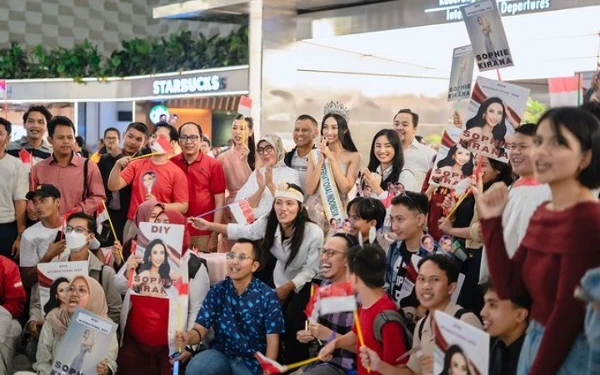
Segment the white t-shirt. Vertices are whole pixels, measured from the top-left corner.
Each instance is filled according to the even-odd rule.
[[[53,243],[60,228],[46,228],[40,221],[24,231],[22,235],[20,254],[20,267],[33,267],[37,265],[46,252],[50,243]]]
[[[14,201],[26,200],[26,195],[28,191],[28,174],[20,159],[6,153],[0,161],[0,224],[13,223],[16,219],[14,205]]]

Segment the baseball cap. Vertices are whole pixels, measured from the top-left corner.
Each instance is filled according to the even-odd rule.
[[[26,195],[26,199],[30,200],[34,198],[35,196],[48,197],[60,198],[61,196],[60,192],[54,185],[50,184],[41,184],[36,187],[34,191],[29,191]]]

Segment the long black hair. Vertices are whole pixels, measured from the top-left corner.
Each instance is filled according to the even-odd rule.
[[[444,367],[440,375],[449,375],[451,372],[451,363],[452,357],[456,354],[462,355],[465,360],[467,368],[467,374],[472,375],[468,365],[468,360],[462,349],[457,345],[451,345],[446,351],[444,357]]]
[[[306,224],[311,222],[311,221],[305,208],[300,201],[298,202],[299,210],[297,215],[292,224],[293,228],[293,234],[291,240],[291,251],[288,260],[286,261],[285,268],[287,268],[293,261],[297,255],[303,242]],[[266,226],[265,235],[262,241],[261,248],[265,251],[270,251],[271,248],[275,240],[275,234],[278,226],[280,226],[275,209],[275,201],[268,217]],[[298,185],[291,183],[287,183],[288,187],[296,190],[303,194],[304,194],[303,190]]]
[[[343,116],[337,114],[329,113],[323,117],[320,134],[323,135],[323,128],[325,121],[329,118],[333,118],[336,120],[338,127],[338,138],[342,145],[343,149],[353,152],[358,152],[358,151],[352,139],[350,131],[348,124],[346,120]]]
[[[255,170],[256,148],[254,133],[248,137],[247,143],[248,142],[249,153],[247,156],[247,162],[253,172]],[[254,130],[253,129],[254,122],[252,117],[245,117],[241,114],[237,114],[234,120],[243,120],[247,123],[250,130]]]
[[[437,168],[440,168],[448,166],[453,166],[455,163],[454,156],[458,150],[459,144],[455,144],[450,148],[446,157],[438,162]],[[471,176],[473,172],[474,164],[474,157],[473,152],[467,150],[470,154],[470,160],[462,166],[461,170],[464,176]],[[465,147],[459,146],[463,148]]]
[[[497,97],[492,97],[484,101],[482,104],[481,104],[477,113],[474,117],[467,121],[466,126],[466,130],[477,127],[483,127],[485,123],[484,116],[487,110],[490,105],[496,103],[501,105],[503,109],[502,119],[492,130],[492,134],[494,139],[504,142],[504,140],[507,130],[506,122],[507,112],[507,108],[501,99]]]
[[[493,169],[499,173],[495,180],[484,185],[484,191],[488,189],[493,183],[502,181],[508,186],[512,185],[513,180],[512,169],[509,163],[505,163],[494,159],[488,158],[490,165]]]
[[[58,286],[63,282],[69,283],[68,279],[64,277],[58,277],[52,284],[50,290],[50,296],[48,302],[44,306],[44,313],[47,314],[55,308],[59,308],[61,303],[57,297],[58,291]]]
[[[159,239],[154,239],[146,246],[144,254],[143,263],[138,269],[138,274],[144,271],[151,269],[152,265],[150,258],[152,251],[153,247],[157,245],[163,246],[164,250],[164,261],[160,266],[158,271],[163,283],[163,286],[166,288],[171,286],[172,282],[170,275],[170,266],[168,260],[168,245]]]
[[[377,158],[375,154],[375,146],[377,138],[384,136],[386,137],[393,148],[395,154],[391,163],[392,171],[388,178],[384,180],[383,177],[379,187],[385,190],[387,189],[389,183],[395,183],[399,180],[400,174],[404,165],[404,156],[399,137],[396,131],[389,129],[383,129],[378,132],[375,135],[372,142],[368,167],[371,172],[377,172],[377,169],[381,163]]]

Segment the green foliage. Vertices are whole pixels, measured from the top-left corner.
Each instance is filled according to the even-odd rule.
[[[113,76],[120,77],[221,67],[248,64],[248,28],[244,26],[224,37],[218,35],[208,38],[201,33],[196,36],[189,31],[184,31],[157,39],[149,40],[136,38],[122,42],[122,48],[111,53],[109,57],[103,57],[98,51],[97,47],[87,40],[76,44],[71,49],[61,48],[48,49],[42,45],[37,45],[29,52],[17,43],[12,43],[10,48],[0,50],[0,79],[53,78],[72,78],[78,82],[87,77],[95,77],[99,79]]]
[[[526,105],[526,109],[523,116],[522,120],[522,124],[529,123],[537,123],[539,119],[547,110],[547,106],[543,103],[539,101],[535,100],[530,97],[528,97]]]

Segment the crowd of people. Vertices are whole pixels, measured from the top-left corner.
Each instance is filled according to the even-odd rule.
[[[478,168],[469,168],[470,187],[463,197],[430,181],[436,151],[418,141],[419,114],[403,108],[373,137],[370,150],[358,150],[353,140],[347,109],[339,103],[328,103],[320,123],[308,114],[300,115],[290,129],[295,147],[288,152],[277,134],[254,134],[254,119],[237,115],[231,125],[232,146],[214,158],[200,123],[130,123],[123,133],[112,127],[105,130],[103,151],[89,156],[79,152],[75,126],[69,117],[53,116],[44,106],[33,106],[22,116],[27,135],[10,143],[11,122],[0,119],[0,374],[12,374],[15,355],[26,355],[35,374],[53,375],[53,361],[78,306],[119,325],[103,360],[96,364],[97,374],[172,374],[175,362],[188,375],[263,375],[256,352],[285,365],[319,357],[297,372],[311,375],[376,374],[435,374],[435,311],[443,312],[491,336],[489,368],[489,374],[600,374],[600,253],[594,244],[600,243],[600,105],[593,101],[582,106],[549,109],[536,124],[522,124],[506,147],[509,151],[509,164],[481,156]],[[179,249],[190,266],[189,306],[183,327],[175,331],[169,326],[170,304],[169,298],[140,298],[127,280],[142,272],[160,274],[161,283],[173,284],[168,272],[163,276],[160,262],[167,264],[168,248],[149,244],[144,259],[135,254],[141,223],[183,224],[186,231]],[[350,283],[359,302],[356,311],[328,314],[307,321],[306,308],[313,303],[314,288]],[[50,291],[50,302],[41,305],[38,266],[45,263],[87,261],[88,275],[56,281]],[[224,280],[210,280],[206,264],[193,265],[192,252],[225,253],[228,273]],[[475,374],[467,355],[457,346],[447,348],[442,374]],[[446,166],[467,162],[474,157],[456,147]],[[181,152],[175,155],[155,151],[160,138]],[[111,223],[99,223],[95,216],[105,206]],[[176,356],[168,347],[172,341],[182,350]],[[463,127],[460,114],[454,114],[455,127]]]

